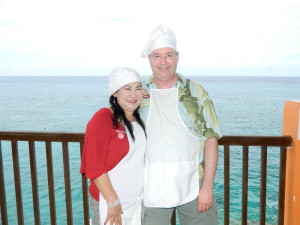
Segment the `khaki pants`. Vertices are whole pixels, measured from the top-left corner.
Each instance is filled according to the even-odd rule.
[[[171,218],[173,210],[176,209],[177,211],[180,222],[181,225],[218,225],[218,217],[217,213],[216,204],[215,204],[207,211],[198,215],[197,210],[197,199],[193,200],[193,201],[177,207],[175,208],[155,208],[143,207],[142,220],[142,225],[169,225]]]
[[[198,215],[198,211],[197,213],[198,205],[197,197],[196,199],[188,203],[178,206],[174,208],[157,208],[145,207],[143,204],[142,215],[142,225],[169,225],[173,211],[176,209],[181,225],[218,225],[218,217],[216,203],[207,211]],[[200,180],[200,188],[202,185],[202,180]]]

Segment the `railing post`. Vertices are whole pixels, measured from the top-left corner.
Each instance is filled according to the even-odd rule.
[[[285,200],[284,219],[284,225],[296,225],[300,224],[300,169],[300,101],[287,101],[284,108],[283,129],[283,135],[289,135],[293,138],[293,142],[291,148],[287,151],[286,172]]]
[[[6,206],[6,192],[5,188],[4,173],[3,163],[2,152],[1,139],[0,142],[0,216],[0,221],[2,225],[8,225],[7,209]]]

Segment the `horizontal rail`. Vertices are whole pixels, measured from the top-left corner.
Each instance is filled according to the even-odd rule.
[[[290,147],[292,143],[292,137],[287,135],[283,136],[225,136],[220,139],[219,140],[219,145],[229,145],[248,146],[276,146],[281,147],[285,146],[286,147]]]
[[[40,132],[20,131],[0,131],[0,140],[5,140],[26,141],[41,141],[62,142],[82,142],[84,139],[84,133],[80,133],[60,132]]]
[[[30,141],[43,141],[62,142],[66,141],[71,142],[82,142],[84,138],[84,133],[56,132],[46,132],[12,131],[0,131],[0,140],[7,140]],[[283,146],[290,147],[292,142],[292,137],[288,136],[253,136],[227,135],[219,139],[219,145],[228,145],[251,146]]]

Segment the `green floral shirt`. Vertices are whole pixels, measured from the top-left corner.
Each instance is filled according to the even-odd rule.
[[[204,140],[214,137],[218,138],[218,139],[222,137],[221,131],[217,116],[214,108],[213,103],[204,87],[197,83],[189,79],[184,78],[183,76],[178,73],[178,82],[173,86],[178,88],[179,99],[178,108],[180,116],[189,130],[192,134],[199,138],[199,156],[202,157],[204,148]],[[150,103],[150,95],[151,89],[157,89],[156,85],[152,82],[153,80],[153,75],[147,79],[143,82],[144,94],[144,98],[140,107],[140,113],[141,117],[146,123],[148,115]],[[203,166],[201,163],[199,169],[199,175],[201,179],[203,176]],[[200,162],[203,160],[201,158]]]

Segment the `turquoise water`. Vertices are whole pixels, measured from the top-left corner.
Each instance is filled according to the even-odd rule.
[[[46,131],[84,132],[86,123],[97,109],[107,105],[106,77],[0,77],[0,130],[35,131]],[[192,77],[204,85],[214,102],[224,135],[281,135],[282,123],[282,116],[284,104],[287,100],[300,99],[300,78],[268,77]],[[277,213],[278,179],[278,149],[270,149],[268,157],[267,194],[267,223],[276,224]],[[232,224],[241,218],[241,180],[242,157],[240,148],[233,148],[231,156],[231,183],[230,216],[233,220]],[[256,148],[251,148],[249,159],[249,191],[248,214],[249,220],[258,221],[259,217],[259,210],[256,206],[259,201],[259,181],[260,151]],[[29,159],[27,147],[27,143],[21,143],[19,149],[23,197],[25,224],[32,225],[33,221]],[[80,163],[79,158],[78,145],[73,148],[73,143],[70,147],[72,197],[73,201],[73,218],[74,224],[82,224],[81,178],[78,172]],[[55,178],[57,222],[63,225],[66,217],[64,189],[64,181],[61,175],[63,171],[61,146],[56,142],[53,147],[54,169]],[[49,206],[46,172],[46,158],[44,145],[40,143],[36,146],[37,154],[41,216],[42,224],[49,224]],[[9,224],[18,224],[14,217],[16,213],[10,145],[3,141],[2,146],[4,162],[7,207],[10,220]],[[220,158],[215,183],[215,192],[221,224],[223,213],[223,168],[222,151],[220,147]]]

